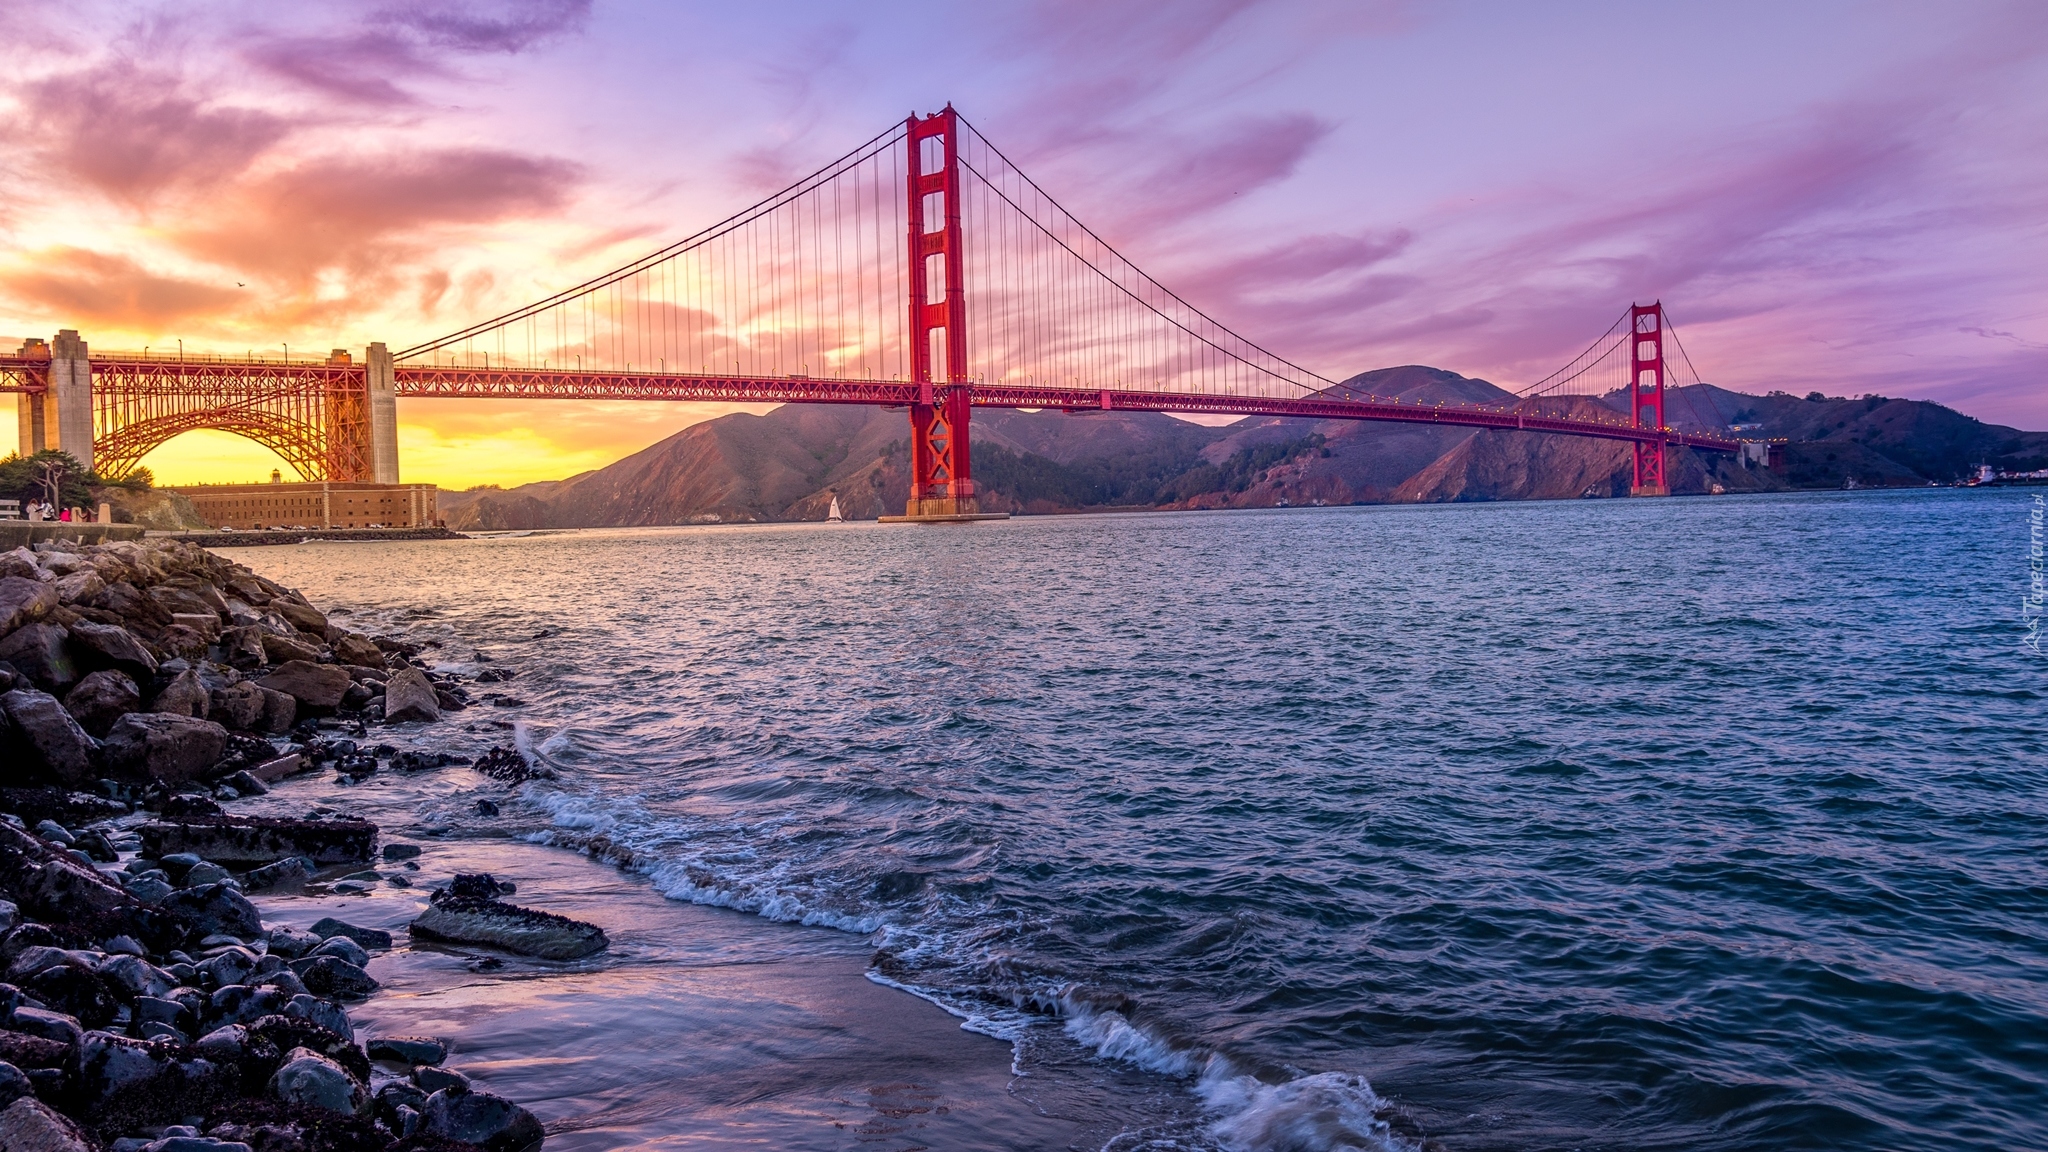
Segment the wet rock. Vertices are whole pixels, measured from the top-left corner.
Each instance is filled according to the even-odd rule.
[[[381,985],[359,966],[332,955],[314,955],[291,962],[292,969],[304,983],[305,987],[316,995],[352,999],[366,998]]]
[[[321,1055],[339,1064],[359,1083],[368,1083],[372,1067],[362,1049],[346,1036],[309,1020],[278,1014],[260,1017],[247,1025],[248,1042],[253,1050],[268,1049],[274,1062],[278,1054],[302,1047]],[[275,1067],[274,1063],[263,1073],[265,1080]]]
[[[493,801],[486,798],[479,798],[474,803],[474,810],[479,816],[492,817],[500,814],[499,806]]]
[[[514,1152],[542,1140],[544,1135],[542,1125],[531,1113],[506,1099],[489,1093],[460,1088],[445,1088],[430,1095],[421,1110],[426,1130],[437,1136],[483,1146],[491,1152]]]
[[[80,679],[79,671],[67,649],[67,630],[58,624],[39,622],[20,627],[0,639],[0,658],[45,691],[60,694]]]
[[[100,670],[89,674],[68,692],[63,701],[65,708],[86,732],[102,739],[120,716],[141,709],[141,697],[136,681],[123,672],[115,670]]]
[[[471,1085],[468,1077],[457,1071],[429,1066],[421,1066],[413,1069],[413,1082],[424,1092],[430,1094],[445,1089],[452,1088],[467,1090]]]
[[[421,853],[421,848],[417,845],[399,842],[385,843],[382,852],[382,858],[387,861],[399,861],[418,857]]]
[[[105,766],[117,775],[146,778],[176,785],[203,778],[220,759],[228,746],[228,732],[220,724],[187,716],[156,713],[136,713],[124,716],[111,727],[104,743]]]
[[[288,1103],[321,1108],[345,1115],[354,1115],[363,1110],[366,1100],[365,1090],[336,1063],[314,1052],[300,1048],[291,1051],[271,1081],[270,1090],[273,1096]]]
[[[460,876],[450,889],[435,893],[428,907],[408,926],[416,938],[492,946],[516,953],[554,960],[570,960],[592,955],[608,947],[608,937],[597,926],[549,913],[519,907],[482,895],[484,880],[495,893],[496,883],[487,877]]]
[[[373,1059],[391,1060],[411,1066],[437,1066],[444,1062],[448,1054],[445,1042],[434,1038],[406,1036],[375,1037],[368,1044],[368,1054]]]
[[[24,626],[40,620],[59,607],[60,599],[59,592],[52,585],[18,575],[0,576],[0,634],[11,633]]]
[[[194,669],[187,668],[177,674],[159,690],[150,705],[150,712],[207,719],[210,711],[210,693]]]
[[[222,987],[247,983],[250,976],[256,971],[257,959],[253,952],[241,947],[231,947],[195,966],[199,974],[212,984]]]
[[[173,853],[191,853],[223,865],[253,866],[302,856],[318,866],[368,862],[373,856],[378,826],[366,821],[350,819],[302,820],[298,819],[220,815],[184,821],[156,821],[137,827],[146,854],[159,857]]]
[[[359,967],[366,966],[370,959],[368,951],[354,941],[345,936],[334,936],[324,940],[308,952],[307,956],[334,956]]]
[[[164,898],[158,905],[198,935],[220,933],[244,939],[260,938],[263,931],[259,916],[252,904],[229,884],[221,883],[177,891]]]
[[[141,681],[154,676],[157,670],[157,662],[137,638],[126,629],[118,626],[80,621],[69,626],[68,633],[73,652],[80,667],[88,669],[115,669]]]
[[[432,721],[441,719],[441,711],[433,685],[421,670],[408,666],[393,674],[386,683],[385,698],[385,719],[388,724],[409,721]]]
[[[34,689],[23,688],[0,694],[0,712],[8,721],[21,758],[15,762],[22,768],[67,787],[89,785],[96,776],[94,765],[97,744],[55,697]]]
[[[156,905],[177,889],[160,872],[150,872],[131,877],[123,882],[123,888],[139,902],[148,905]]]
[[[557,774],[547,767],[532,765],[516,751],[510,748],[498,747],[490,750],[477,760],[473,766],[479,773],[508,784],[520,784],[533,779],[556,780]]]
[[[291,660],[258,682],[260,686],[286,693],[305,707],[320,710],[331,710],[338,706],[351,681],[343,668],[332,665],[321,665],[302,660]]]
[[[266,662],[281,665],[292,661],[317,662],[319,655],[318,648],[296,639],[277,635],[266,631],[261,633],[260,640]]]
[[[77,1124],[33,1097],[24,1097],[16,1100],[0,1113],[0,1152],[94,1152],[95,1145]]]
[[[227,1069],[188,1054],[181,1045],[142,1041],[104,1032],[88,1032],[83,1040],[71,1094],[91,1112],[97,1125],[117,1130],[154,1121],[159,1123],[200,1112],[232,1092],[237,1078]]]
[[[312,933],[281,926],[272,928],[268,938],[270,955],[278,956],[288,959],[296,959],[308,953],[322,942],[322,938]]]
[[[187,887],[195,887],[219,883],[232,877],[227,869],[210,862],[203,862],[188,871],[181,884]]]
[[[138,1152],[251,1152],[251,1147],[248,1143],[218,1139],[212,1137],[193,1135],[172,1135],[144,1144]]]
[[[246,877],[247,887],[252,890],[300,886],[307,882],[317,870],[314,862],[307,858],[294,856],[251,870]]]
[[[354,1033],[353,1025],[343,1008],[338,1003],[303,992],[292,996],[282,1013],[292,1018],[306,1020],[325,1028],[344,1038],[352,1038]]]
[[[315,922],[311,929],[312,934],[323,939],[339,936],[345,937],[367,949],[374,950],[385,950],[392,947],[393,939],[389,932],[353,925],[331,917],[325,917]]]

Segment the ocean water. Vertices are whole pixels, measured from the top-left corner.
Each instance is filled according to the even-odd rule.
[[[406,629],[448,670],[516,669],[516,679],[472,688],[512,697],[398,741],[465,750],[511,742],[562,773],[517,794],[517,834],[594,853],[665,896],[864,937],[870,979],[927,998],[1013,1048],[1010,1092],[1106,1149],[1995,1149],[2048,1146],[2048,667],[2024,642],[2029,493],[1944,491],[1039,518],[952,528],[821,525],[600,531],[382,545],[310,544],[231,553],[372,631]],[[430,787],[408,803],[461,836]]]

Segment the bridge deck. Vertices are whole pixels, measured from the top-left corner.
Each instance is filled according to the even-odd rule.
[[[1565,418],[1509,407],[1413,403],[1384,398],[1345,399],[1321,395],[1290,397],[973,383],[972,403],[985,407],[1152,411],[1186,414],[1262,415],[1316,419],[1351,419],[1530,431],[1644,443],[1664,442],[1707,451],[1734,452],[1741,447],[1737,439],[1707,434],[1631,426],[1619,413],[1611,421]],[[756,403],[822,403],[906,406],[924,398],[919,385],[902,381],[549,370],[409,365],[395,366],[395,392],[410,397]],[[92,359],[95,377],[129,377],[157,388],[175,386],[181,376],[212,391],[238,377],[254,382],[310,375],[340,381],[363,377],[364,366],[125,357]],[[46,361],[0,355],[0,391],[42,392]]]

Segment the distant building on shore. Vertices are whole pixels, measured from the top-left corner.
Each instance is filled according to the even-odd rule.
[[[364,482],[284,482],[276,471],[271,483],[183,486],[175,490],[188,499],[210,527],[224,529],[302,528],[307,529],[358,528],[420,528],[440,525],[435,484],[383,484]]]

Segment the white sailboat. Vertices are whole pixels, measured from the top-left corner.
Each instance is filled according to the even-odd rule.
[[[844,518],[837,498],[835,494],[831,500],[826,519],[827,523],[842,523]]]

